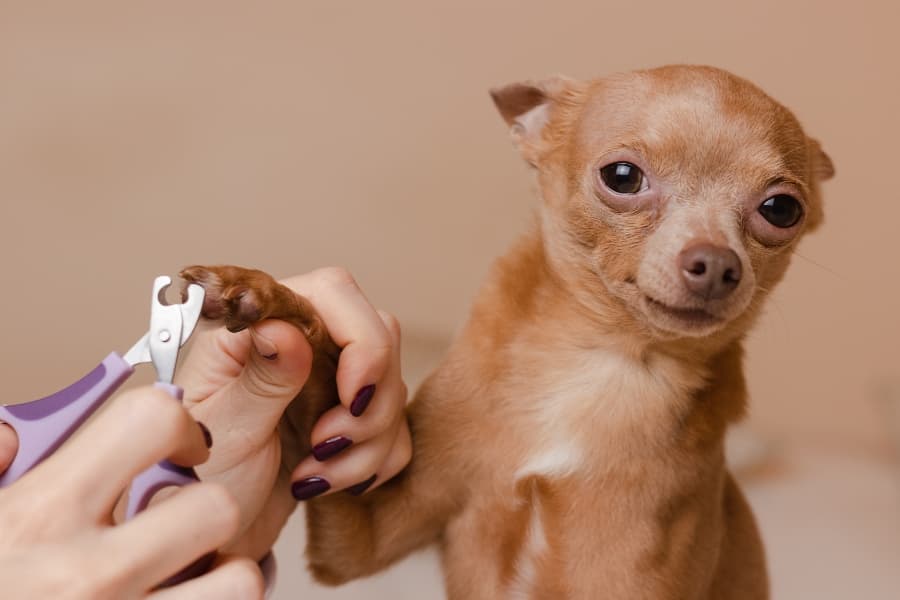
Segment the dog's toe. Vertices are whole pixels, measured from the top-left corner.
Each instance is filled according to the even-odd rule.
[[[224,320],[226,328],[232,331],[240,331],[264,318],[267,314],[266,299],[272,296],[267,290],[277,285],[271,277],[260,271],[231,266],[192,266],[181,270],[181,277],[189,282],[201,285],[205,290],[205,297],[202,312],[204,317],[217,320]]]
[[[228,308],[222,293],[223,285],[222,279],[216,271],[209,267],[197,266],[193,266],[183,269],[180,273],[180,277],[189,283],[197,284],[203,287],[205,292],[202,310],[202,315],[207,318],[217,320],[225,317],[227,312]]]

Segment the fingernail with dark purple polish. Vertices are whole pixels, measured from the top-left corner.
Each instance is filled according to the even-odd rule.
[[[351,404],[350,411],[353,416],[358,417],[364,413],[368,406],[375,392],[375,384],[370,384],[359,390]]]
[[[328,439],[316,445],[312,449],[312,453],[316,460],[322,462],[332,457],[347,448],[352,444],[352,440],[343,436],[337,436]]]
[[[276,359],[277,359],[278,355],[277,353],[273,353],[268,355],[263,355],[263,359],[264,358],[268,360],[273,361]]]
[[[364,481],[349,487],[345,489],[348,493],[354,496],[360,496],[375,482],[377,478],[377,474],[372,476],[368,479]]]
[[[291,487],[291,491],[294,498],[300,501],[304,501],[322,494],[328,491],[331,487],[328,481],[320,477],[311,477],[294,482]]]
[[[197,423],[201,430],[204,438],[205,444],[207,448],[211,448],[213,444],[211,433],[207,427],[203,423],[199,422]]]
[[[228,331],[232,333],[238,333],[248,328],[246,324],[237,324],[239,325],[235,325],[227,327]]]

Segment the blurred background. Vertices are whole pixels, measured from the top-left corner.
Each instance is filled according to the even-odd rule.
[[[886,2],[604,2],[320,2],[0,2],[0,246],[4,268],[0,312],[7,315],[0,350],[7,403],[49,394],[80,376],[113,349],[124,351],[145,330],[151,278],[195,262],[251,265],[284,276],[331,264],[349,266],[374,303],[397,314],[404,326],[407,377],[414,385],[433,364],[460,323],[489,264],[527,224],[537,202],[527,173],[486,93],[492,85],[562,73],[581,78],[669,63],[710,63],[749,78],[796,112],[810,134],[820,139],[837,166],[837,177],[825,185],[827,224],[802,244],[791,270],[747,344],[752,411],[732,450],[766,538],[775,598],[900,598],[900,373],[898,300],[900,196],[897,183],[900,83],[897,4]],[[386,574],[333,591],[313,587],[302,570],[302,519],[296,518],[278,544],[281,574],[276,599],[443,598],[433,554],[420,554]]]

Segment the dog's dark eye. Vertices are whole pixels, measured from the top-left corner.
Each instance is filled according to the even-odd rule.
[[[777,227],[782,228],[789,228],[795,225],[799,221],[802,216],[803,212],[802,206],[798,200],[792,196],[785,194],[778,194],[767,199],[759,206],[758,211],[768,222]]]
[[[635,194],[644,189],[644,176],[640,168],[631,163],[625,162],[617,162],[609,165],[605,166],[600,169],[600,176],[604,184],[612,191],[622,194]]]

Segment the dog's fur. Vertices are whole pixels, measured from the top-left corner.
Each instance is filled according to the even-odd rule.
[[[472,310],[471,317],[440,366],[422,386],[408,410],[415,445],[412,463],[395,479],[359,498],[340,493],[308,502],[309,564],[316,578],[331,585],[374,573],[419,548],[439,543],[450,600],[579,598],[757,599],[769,596],[763,551],[751,511],[724,463],[723,439],[727,426],[744,415],[747,394],[742,368],[742,339],[759,313],[762,302],[783,275],[799,238],[823,220],[818,183],[834,173],[829,159],[787,110],[747,81],[713,68],[673,66],[582,82],[559,78],[535,84],[517,84],[493,91],[494,100],[524,158],[535,168],[542,198],[537,224],[497,263]],[[283,434],[293,462],[309,450],[308,431],[316,415],[336,401],[331,377],[338,352],[309,306],[259,271],[194,267],[184,275],[211,290],[210,313],[225,313],[232,328],[266,317],[288,318],[312,335],[322,349],[313,385],[289,409]],[[690,293],[680,260],[687,248],[700,244],[731,250],[739,261],[741,278],[725,296]],[[632,162],[644,171],[650,188],[632,196],[612,193],[597,176],[599,167],[618,161]],[[774,228],[758,213],[758,206],[776,193],[799,198],[804,214],[794,227]]]

